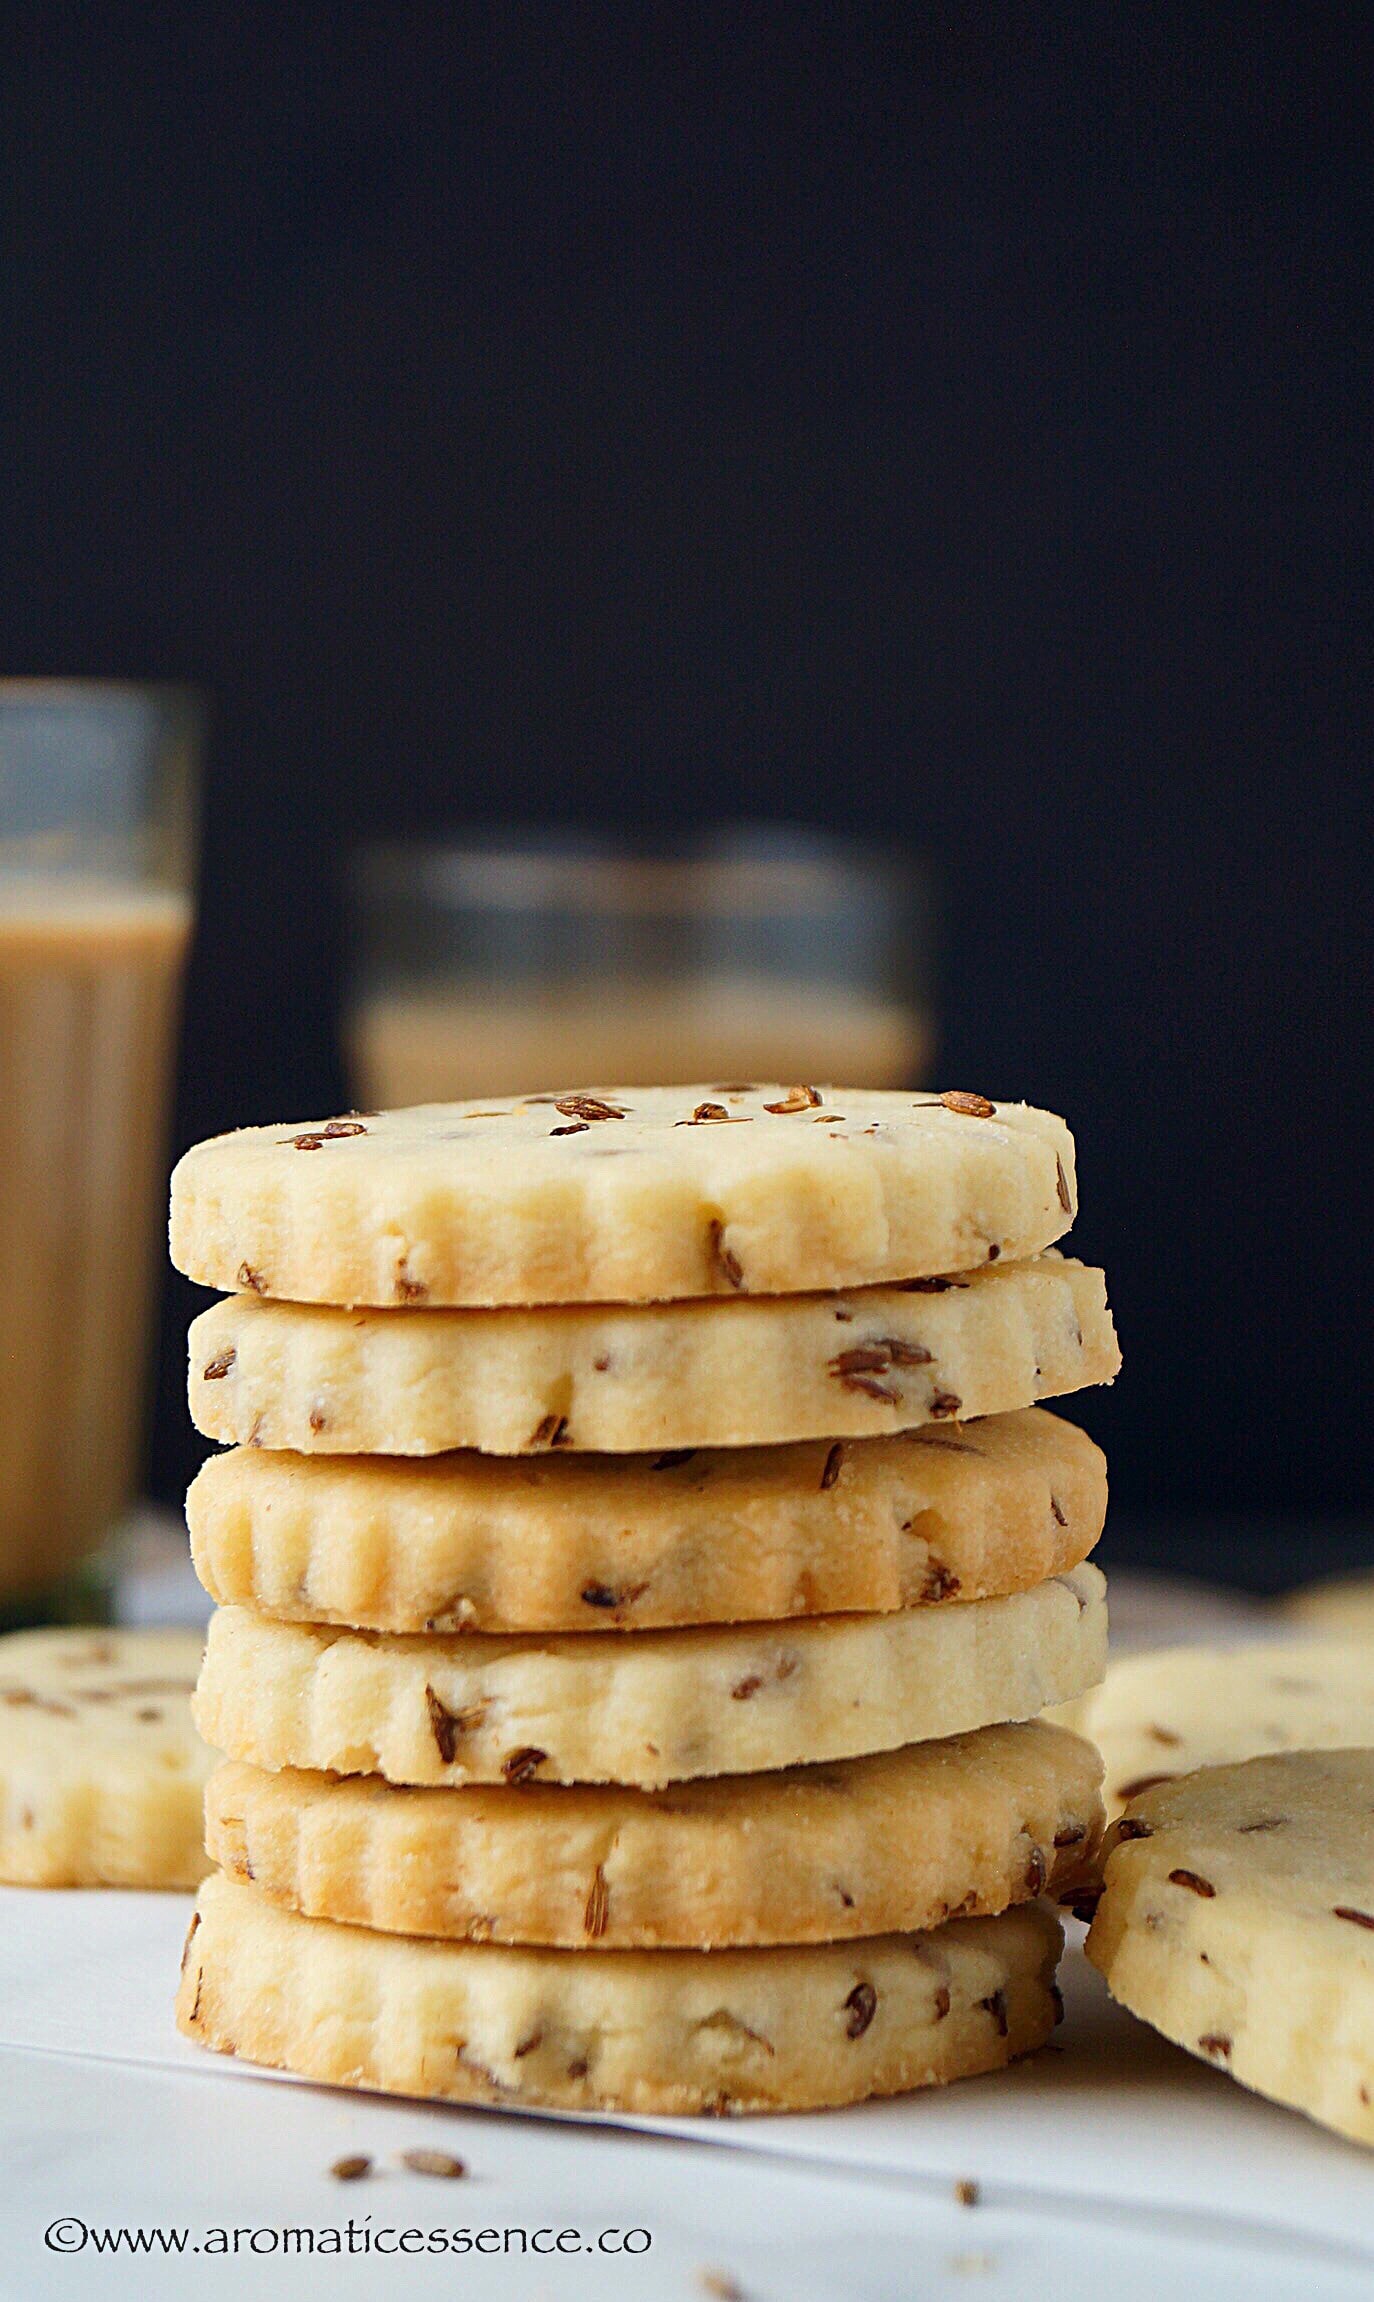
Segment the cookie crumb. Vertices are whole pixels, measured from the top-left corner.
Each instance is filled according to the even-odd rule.
[[[718,2302],[746,2302],[745,2289],[730,2273],[711,2268],[704,2268],[698,2272],[698,2280],[703,2292]]]
[[[373,2171],[373,2160],[369,2155],[359,2154],[341,2157],[329,2167],[330,2176],[341,2181],[354,2181],[365,2177]]]
[[[954,2195],[957,2203],[964,2208],[973,2208],[980,2203],[980,2184],[973,2178],[961,2178],[954,2183]]]
[[[460,2178],[467,2174],[466,2161],[441,2151],[424,2148],[415,2148],[398,2153],[400,2162],[409,2171],[422,2175],[443,2178]]]

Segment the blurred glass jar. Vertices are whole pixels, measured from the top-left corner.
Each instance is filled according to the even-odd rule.
[[[185,690],[85,681],[0,681],[0,1625],[90,1613],[98,1603],[98,1579],[80,1573],[131,1503],[140,1467],[153,1281],[164,1224],[167,1120],[184,961],[192,923],[193,823],[202,724],[196,698]]]
[[[932,1052],[929,881],[916,860],[794,830],[724,830],[687,845],[678,856],[618,850],[604,843],[495,837],[463,844],[371,846],[354,857],[352,975],[343,1028],[352,1090],[367,1108],[584,1086],[833,1080],[856,1086],[916,1086],[924,1079]]]

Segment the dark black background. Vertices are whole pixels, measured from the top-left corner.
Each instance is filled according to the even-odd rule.
[[[1083,1252],[1109,1264],[1128,1372],[1083,1414],[1111,1450],[1126,1548],[1188,1553],[1187,1513],[1358,1514],[1368,1495],[1368,700],[1359,634],[1370,572],[1367,125],[1358,117],[1359,11],[457,3],[354,10],[7,10],[0,627],[14,669],[191,676],[214,697],[201,937],[192,975],[178,1137],[337,1105],[335,854],[355,832],[521,819],[650,828],[718,815],[797,818],[924,847],[946,889],[942,1080],[1062,1107],[1080,1136]],[[192,1291],[169,1287],[154,1478],[171,1495],[197,1453],[180,1405],[180,1333]],[[1302,1572],[1278,1522],[1232,1562],[1255,1575]]]

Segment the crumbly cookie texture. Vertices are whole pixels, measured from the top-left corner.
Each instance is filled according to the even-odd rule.
[[[753,1772],[887,1749],[1032,1715],[1079,1692],[1102,1675],[1106,1637],[1105,1582],[1095,1566],[1086,1563],[1027,1592],[956,1607],[918,1607],[884,1615],[827,1617],[798,1623],[512,1639],[487,1636],[409,1637],[273,1621],[242,1607],[221,1609],[212,1620],[194,1711],[206,1740],[226,1754],[272,1770],[293,1767],[424,1785],[471,1782],[625,1782],[649,1788],[696,1776]]]
[[[202,1888],[186,1947],[176,2015],[182,2032],[206,2046],[333,2084],[422,2098],[673,2115],[817,2108],[920,2087],[999,2067],[1044,2042],[1057,2018],[1058,1925],[1035,1904],[990,1918],[955,1920],[934,1933],[886,1935],[856,1943],[728,1951],[551,1950],[406,1939],[281,1911],[253,1888],[216,1875]]]
[[[1374,2144],[1374,1750],[1291,1751],[1200,1772],[1136,1798],[1109,1837],[1103,1889],[1086,1950],[1118,2001],[1187,2050],[1246,2085],[1365,2145]]]
[[[530,1784],[514,1797],[506,1786],[424,1789],[225,1763],[207,1791],[207,1846],[219,1867],[292,1910],[393,1933],[568,1947],[720,1947],[822,1941],[933,1928],[952,1915],[989,1915],[1044,1892],[1063,1898],[1089,1875],[1101,1827],[1100,1763],[1088,1744],[1031,1721],[823,1766],[706,1780],[665,1791]]]
[[[1101,1272],[1051,1253],[1026,1264],[996,1266],[931,1292],[878,1287],[849,1295],[647,1306],[475,1311],[346,1311],[233,1296],[200,1315],[190,1330],[190,1407],[198,1429],[221,1441],[302,1452],[426,1455],[462,1447],[505,1455],[567,1450],[619,1453],[865,1436],[1013,1410],[1115,1377],[1119,1355]]]
[[[480,1305],[642,1301],[841,1288],[957,1270],[1037,1253],[1069,1229],[1076,1206],[1073,1139],[1062,1120],[1044,1111],[969,1094],[924,1095],[801,1086],[712,1086],[620,1089],[443,1105],[246,1130],[194,1146],[172,1177],[171,1247],[176,1266],[204,1284],[296,1301],[352,1305]]]
[[[180,1630],[82,1630],[19,1631],[0,1640],[0,1882],[43,1887],[195,1887],[209,1870],[203,1847],[202,1794],[214,1760],[192,1724],[190,1701],[203,1646],[200,1633]]]
[[[1039,1409],[960,1426],[935,1425],[891,1438],[607,1459],[562,1453],[513,1460],[462,1452],[423,1460],[297,1454],[244,1448],[209,1458],[186,1499],[196,1570],[213,1598],[283,1618],[403,1632],[476,1630],[503,1633],[670,1627],[971,1601],[1027,1588],[1081,1562],[1099,1538],[1107,1504],[1106,1462],[1086,1433]]]
[[[1064,1721],[1096,1744],[1104,1758],[1107,1811],[1114,1815],[1139,1794],[1202,1767],[1224,1764],[1284,1749],[1323,1749],[1374,1743],[1374,1677],[1367,1643],[1310,1640],[1227,1648],[1181,1648],[1124,1657],[1109,1664],[1104,1682],[1087,1694]]]

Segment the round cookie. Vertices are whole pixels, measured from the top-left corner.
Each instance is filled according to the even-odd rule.
[[[1000,2067],[1046,2040],[1058,2016],[1059,1927],[1038,1905],[949,1924],[931,1935],[885,1935],[858,1943],[732,1951],[567,1951],[417,1940],[379,1934],[281,1911],[250,1887],[215,1876],[202,1889],[186,1948],[177,2006],[178,2027],[201,2044],[335,2085],[462,2102],[674,2115],[818,2108],[916,2088]]]
[[[458,1453],[424,1459],[312,1456],[245,1448],[209,1458],[189,1490],[187,1513],[197,1574],[219,1604],[247,1604],[275,1617],[401,1632],[476,1630],[499,1633],[669,1627],[969,1601],[1027,1588],[1080,1562],[1097,1542],[1106,1509],[1106,1462],[1083,1431],[1041,1410],[879,1439],[612,1459],[558,1453],[531,1460]]]
[[[1112,1660],[1102,1681],[1062,1720],[1099,1747],[1105,1766],[1104,1794],[1109,1815],[1151,1788],[1202,1767],[1230,1763],[1282,1749],[1343,1747],[1374,1742],[1374,1678],[1367,1644],[1313,1641],[1267,1643],[1235,1648],[1177,1648]]]
[[[1045,1892],[1064,1898],[1088,1873],[1101,1827],[1100,1762],[1086,1743],[1031,1721],[824,1766],[701,1781],[666,1791],[530,1784],[516,1797],[505,1786],[426,1789],[225,1763],[211,1779],[206,1800],[208,1853],[225,1870],[291,1910],[392,1933],[568,1947],[712,1947],[823,1941],[936,1927],[951,1915],[989,1915]]]
[[[225,1753],[263,1767],[379,1775],[398,1783],[626,1782],[647,1788],[704,1775],[748,1773],[892,1748],[1034,1714],[1081,1691],[1102,1674],[1106,1635],[1105,1582],[1098,1569],[1086,1563],[1025,1593],[958,1606],[765,1625],[515,1639],[488,1636],[408,1637],[272,1621],[244,1608],[221,1609],[212,1619],[194,1713],[206,1740]]]
[[[1021,1104],[991,1104],[983,1097],[773,1086],[612,1090],[455,1104],[243,1130],[192,1147],[172,1176],[171,1247],[176,1266],[204,1284],[301,1302],[462,1306],[668,1300],[744,1292],[785,1294],[936,1274],[1035,1254],[1069,1229],[1075,1205],[1073,1140],[1061,1119]]]
[[[998,1265],[930,1292],[879,1287],[851,1295],[612,1307],[469,1311],[347,1311],[234,1296],[200,1315],[190,1330],[190,1407],[197,1429],[217,1440],[304,1452],[426,1455],[466,1447],[504,1455],[564,1449],[618,1453],[860,1436],[1012,1410],[1115,1377],[1120,1358],[1100,1272],[1052,1253],[1022,1265]]]
[[[1086,1952],[1115,1998],[1178,2044],[1255,2090],[1365,2145],[1374,2145],[1374,1750],[1292,1751],[1205,1770],[1142,1795],[1115,1827]]]
[[[192,1725],[190,1699],[204,1644],[200,1632],[176,1629],[20,1631],[0,1639],[0,1882],[29,1886],[191,1888],[207,1875],[201,1797],[214,1760]]]

